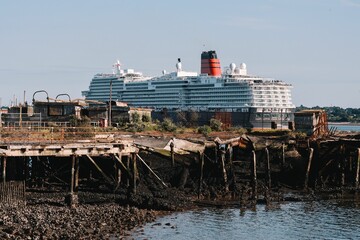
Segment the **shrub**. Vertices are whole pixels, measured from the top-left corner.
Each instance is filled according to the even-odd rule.
[[[143,115],[142,116],[142,121],[145,122],[151,122],[151,116],[146,114],[145,114]]]
[[[129,118],[124,116],[119,116],[116,121],[116,122],[118,125],[118,126],[122,127],[126,125],[129,121]]]
[[[137,112],[133,112],[131,115],[132,124],[133,123],[139,123],[141,121],[140,116],[141,115]]]
[[[206,136],[212,131],[210,126],[206,125],[202,126],[197,129],[197,132],[202,134]]]
[[[220,120],[213,118],[211,118],[210,121],[210,128],[215,131],[221,131],[222,122]]]
[[[199,117],[200,117],[198,112],[192,111],[190,111],[189,114],[187,125],[188,126],[196,126],[198,123]]]
[[[177,128],[177,127],[170,118],[165,118],[162,123],[161,126],[161,128],[165,131],[172,132],[176,130]]]

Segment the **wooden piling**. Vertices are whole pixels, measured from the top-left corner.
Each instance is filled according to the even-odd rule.
[[[233,146],[232,148],[231,143],[228,148],[228,161],[232,167],[233,157]]]
[[[200,168],[200,176],[199,180],[198,193],[198,200],[200,197],[202,188],[203,174],[204,158],[204,153],[199,151],[198,153]]]
[[[74,190],[76,194],[78,192],[79,182],[79,157],[77,156],[75,156],[75,168],[74,183]]]
[[[215,163],[218,163],[218,157],[219,143],[217,142],[215,142],[215,149],[214,153]]]
[[[285,165],[285,145],[286,144],[282,143],[282,165],[283,169]]]
[[[340,151],[341,157],[341,169],[340,167],[341,175],[341,186],[345,186],[345,165],[346,161],[345,156],[345,147],[344,143],[341,147],[341,153]]]
[[[172,140],[170,144],[171,154],[171,160],[172,166],[173,168],[175,164],[174,153],[174,144]]]
[[[265,150],[266,156],[266,164],[267,180],[267,186],[270,191],[271,188],[271,174],[270,161],[270,157],[268,148],[266,146]]]
[[[133,191],[136,195],[137,190],[136,187],[137,184],[136,184],[138,172],[137,173],[136,153],[132,153],[131,156],[132,154],[133,166]]]
[[[74,181],[75,165],[75,157],[76,159],[75,155],[72,155],[71,162],[71,177],[70,190],[70,194],[72,195],[74,191]]]
[[[358,153],[357,164],[356,172],[355,181],[355,185],[358,190],[359,186],[359,179],[360,163],[360,148],[358,148],[357,155]]]
[[[256,153],[254,149],[252,152],[252,187],[253,193],[252,191],[253,199],[256,200],[257,200],[257,168],[256,164],[257,166],[256,159]]]
[[[130,158],[128,155],[126,158],[126,167],[129,171],[130,173]],[[129,187],[130,185],[130,176],[128,176],[126,180],[126,186]]]
[[[308,162],[306,173],[305,178],[304,188],[307,189],[308,187],[308,182],[310,170],[313,157],[313,155],[314,149],[312,148],[310,148],[310,152]]]
[[[119,166],[118,161],[115,155],[112,156],[114,164],[115,180],[116,184],[114,190],[115,191],[119,188],[121,180],[121,170]],[[121,157],[120,160],[121,162]]]
[[[2,178],[4,184],[6,181],[6,172],[7,158],[5,155],[2,159]]]
[[[229,190],[227,178],[227,175],[225,161],[225,150],[221,150],[221,165],[223,174],[223,178],[224,182],[225,190],[227,193]]]
[[[23,157],[24,163],[24,172],[23,172],[25,184],[29,176],[29,166],[28,162],[29,158],[27,157]]]

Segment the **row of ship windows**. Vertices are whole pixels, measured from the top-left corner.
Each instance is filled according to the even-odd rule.
[[[267,99],[269,100],[257,100],[255,101],[261,103],[268,102],[279,102],[281,101],[277,99],[275,100]],[[283,103],[289,102],[286,100],[282,100]]]
[[[278,98],[284,98],[282,99],[289,98],[290,98],[290,95],[281,96],[281,97],[280,96],[276,96],[275,94],[275,96],[271,95],[265,96],[256,96],[255,94],[254,99],[270,98],[274,98],[274,99]]]
[[[287,90],[283,87],[254,87],[255,90],[285,90],[283,89]]]
[[[253,91],[254,94],[288,94],[291,92],[289,91],[279,91],[281,92],[277,91]]]
[[[268,104],[260,103],[258,104],[253,104],[253,106],[262,107],[292,107],[291,104]]]

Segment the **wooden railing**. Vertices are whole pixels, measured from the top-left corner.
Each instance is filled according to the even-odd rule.
[[[31,127],[27,128],[13,127],[2,127],[0,130],[0,144],[13,143],[45,143],[43,142],[52,143],[68,142],[89,141],[87,142],[95,141],[93,142],[102,141],[110,141],[114,139],[114,137],[120,134],[118,131],[110,129],[105,128],[93,127]]]

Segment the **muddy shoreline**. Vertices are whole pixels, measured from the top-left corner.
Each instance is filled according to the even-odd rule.
[[[291,201],[320,201],[324,199],[347,199],[351,201],[359,201],[360,140],[358,136],[348,139],[330,139],[314,141],[296,139],[290,135],[270,136],[245,136],[237,139],[221,141],[216,139],[201,145],[202,151],[195,150],[199,142],[192,143],[165,138],[139,138],[136,145],[141,148],[136,158],[122,158],[123,166],[117,166],[113,158],[106,156],[95,160],[113,182],[108,180],[83,158],[80,161],[79,190],[73,193],[78,201],[74,206],[65,202],[70,190],[67,181],[71,180],[69,161],[59,167],[59,159],[46,158],[47,168],[43,168],[40,161],[37,169],[39,176],[32,175],[23,182],[26,186],[26,206],[2,205],[0,211],[0,239],[129,239],[132,230],[154,220],[160,216],[178,211],[185,211],[200,207],[235,207],[241,210],[252,209],[258,204],[265,204],[269,207]],[[167,149],[168,140],[172,140],[179,151],[172,152]],[[67,169],[62,172],[58,169]]]

